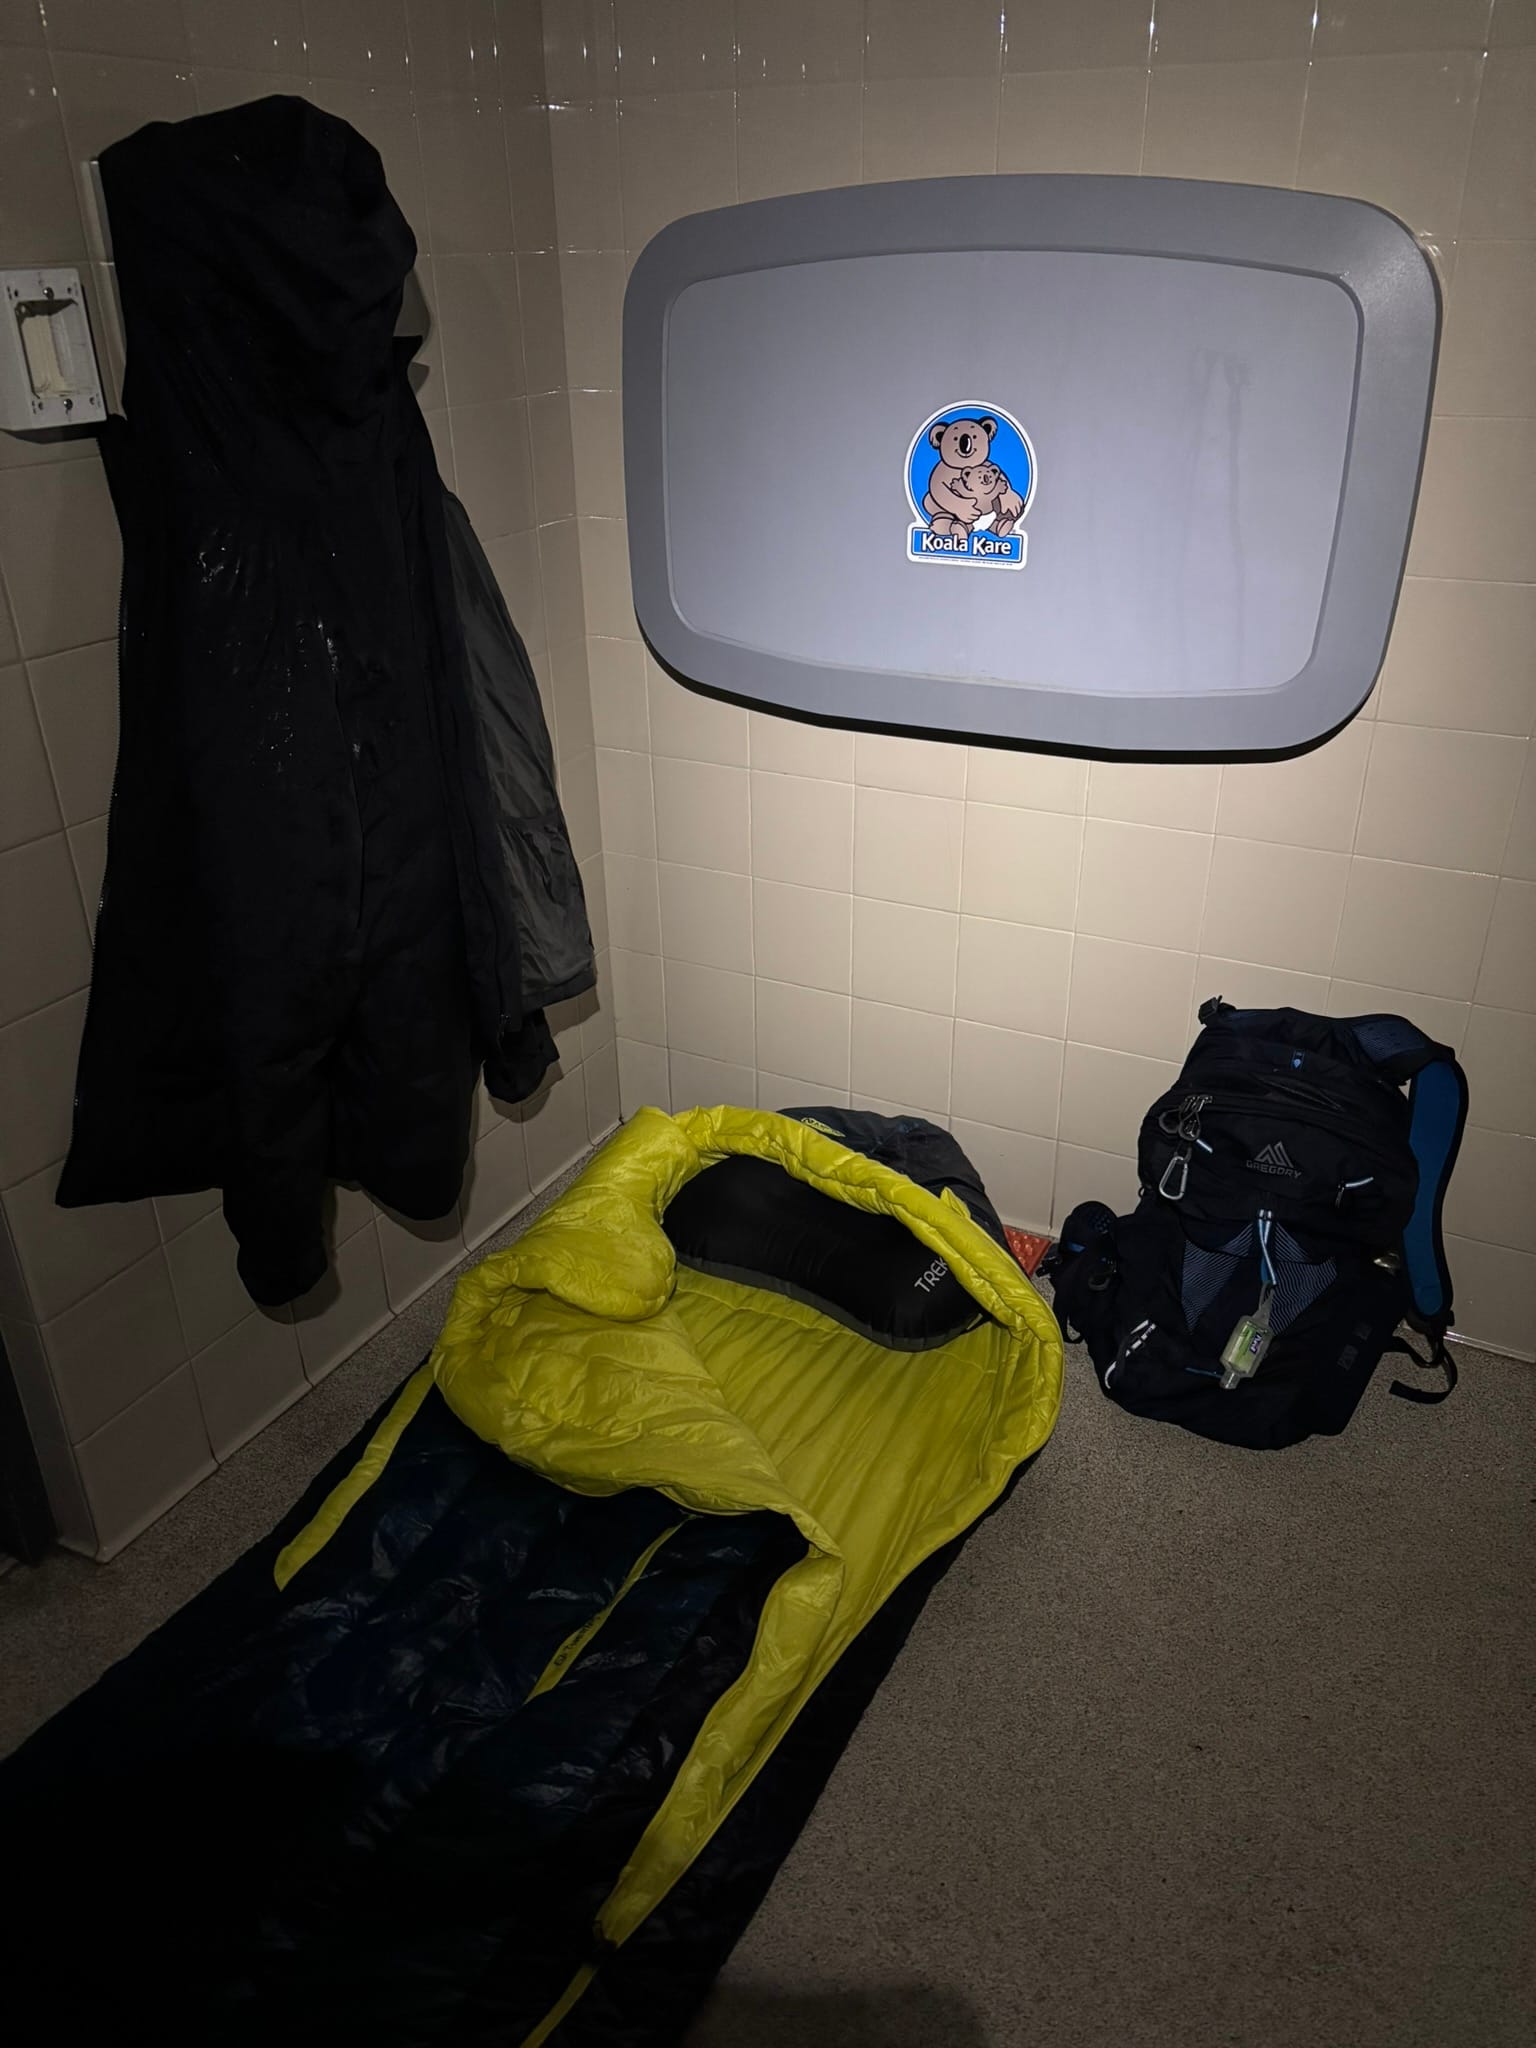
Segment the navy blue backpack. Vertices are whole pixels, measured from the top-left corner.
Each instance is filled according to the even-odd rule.
[[[1442,1239],[1441,1208],[1467,1116],[1467,1085],[1455,1055],[1400,1016],[1331,1019],[1291,1009],[1239,1010],[1215,997],[1200,1009],[1202,1030],[1176,1081],[1147,1111],[1139,1138],[1140,1199],[1134,1214],[1117,1218],[1101,1203],[1080,1204],[1046,1262],[1059,1317],[1086,1342],[1104,1393],[1129,1410],[1234,1444],[1270,1449],[1345,1429],[1382,1354],[1394,1351],[1444,1376],[1438,1387],[1393,1382],[1392,1393],[1423,1404],[1445,1399],[1456,1379],[1444,1339],[1452,1318],[1452,1287]],[[1425,1337],[1423,1355],[1397,1335],[1402,1323]]]

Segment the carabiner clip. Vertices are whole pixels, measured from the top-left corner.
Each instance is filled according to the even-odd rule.
[[[1177,1202],[1183,1199],[1186,1190],[1190,1163],[1190,1154],[1187,1148],[1171,1157],[1158,1184],[1158,1193],[1171,1202]],[[1169,1185],[1175,1179],[1177,1185]]]

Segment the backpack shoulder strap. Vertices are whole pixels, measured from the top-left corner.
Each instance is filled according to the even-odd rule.
[[[1405,1018],[1388,1013],[1338,1020],[1385,1079],[1409,1085],[1410,1142],[1418,1167],[1418,1190],[1414,1210],[1404,1233],[1404,1259],[1414,1303],[1414,1321],[1438,1341],[1452,1319],[1452,1284],[1443,1244],[1442,1211],[1445,1191],[1455,1164],[1467,1118],[1468,1088],[1464,1072],[1450,1047],[1435,1042]]]

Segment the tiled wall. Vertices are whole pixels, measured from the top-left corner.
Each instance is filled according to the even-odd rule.
[[[833,1100],[908,1107],[952,1122],[1011,1219],[1047,1226],[1084,1194],[1130,1202],[1137,1120],[1187,1045],[1205,995],[1339,1011],[1397,1007],[1463,1052],[1474,1112],[1447,1216],[1463,1331],[1528,1356],[1536,1346],[1536,586],[1536,6],[1515,0],[1358,0],[1314,12],[1313,0],[1156,0],[1108,0],[545,0],[546,48],[578,517],[624,1102]],[[1179,768],[1087,763],[821,730],[716,704],[673,685],[644,654],[630,609],[620,488],[618,318],[626,266],[662,223],[687,211],[823,184],[992,170],[1118,172],[1291,183],[1380,201],[1434,242],[1448,283],[1448,321],[1424,491],[1391,659],[1367,710],[1327,747],[1288,765]]]
[[[232,1244],[211,1196],[60,1213],[51,1198],[66,1140],[114,755],[117,537],[99,463],[87,438],[39,443],[0,433],[0,1235],[0,1332],[19,1378],[56,1513],[72,1546],[108,1555],[484,1236],[618,1117],[617,1074],[609,1015],[593,1001],[560,1017],[561,1079],[520,1116],[481,1105],[480,1135],[461,1214],[425,1231],[379,1213],[357,1192],[337,1191],[335,1280],[292,1315],[254,1313],[234,1274]],[[557,738],[563,786],[600,943],[605,945],[593,747],[574,509],[551,485],[568,415],[538,0],[98,0],[0,0],[0,264],[86,263],[91,253],[78,196],[80,164],[145,121],[207,111],[273,91],[306,93],[374,140],[422,250],[417,277],[434,321],[421,394],[446,478],[457,481],[532,652]],[[96,272],[96,326],[102,332],[105,278]]]

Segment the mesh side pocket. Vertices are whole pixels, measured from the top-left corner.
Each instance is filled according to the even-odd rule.
[[[1244,1259],[1252,1254],[1256,1243],[1254,1226],[1246,1223],[1232,1239],[1217,1247],[1207,1247],[1185,1240],[1181,1282],[1181,1303],[1187,1327],[1192,1333],[1199,1320],[1217,1299]]]

